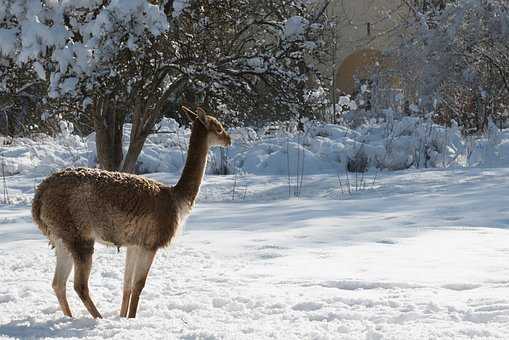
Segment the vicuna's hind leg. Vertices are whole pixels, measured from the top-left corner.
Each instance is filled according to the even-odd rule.
[[[133,319],[136,315],[137,309],[140,295],[145,285],[146,279],[155,255],[156,251],[139,248],[133,274],[132,289],[130,301],[129,306],[128,317]]]
[[[71,310],[70,310],[66,296],[66,285],[68,278],[73,266],[73,259],[70,252],[65,249],[63,244],[61,240],[55,242],[56,263],[56,267],[54,276],[52,286],[56,295],[62,311],[67,317],[72,317]]]
[[[103,318],[95,306],[89,294],[88,282],[90,274],[92,262],[93,245],[93,241],[85,241],[82,243],[85,243],[82,248],[78,254],[78,256],[74,255],[74,264],[75,268],[74,273],[74,288],[78,295],[93,318]]]

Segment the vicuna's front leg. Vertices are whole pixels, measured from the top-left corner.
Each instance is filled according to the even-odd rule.
[[[139,247],[129,247],[126,256],[126,267],[124,277],[124,285],[121,312],[121,316],[125,317],[127,314],[129,318],[135,318],[140,295],[145,285],[146,279],[155,255],[157,251],[144,249]]]

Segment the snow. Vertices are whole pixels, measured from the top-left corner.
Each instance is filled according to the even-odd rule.
[[[6,29],[0,28],[0,55],[7,56],[11,56],[12,54],[15,50],[16,36],[16,32],[14,30],[10,29]]]
[[[45,239],[31,222],[30,204],[35,182],[41,179],[30,174],[18,174],[7,178],[10,196],[17,203],[0,206],[0,260],[2,271],[0,294],[0,335],[5,338],[101,338],[135,339],[142,337],[192,339],[430,339],[507,339],[509,299],[509,263],[506,196],[509,168],[487,168],[412,170],[379,174],[374,185],[340,199],[337,177],[331,173],[305,176],[301,199],[288,199],[285,176],[244,176],[238,185],[248,185],[245,199],[230,200],[235,176],[207,176],[198,203],[181,235],[173,245],[159,251],[142,296],[137,319],[127,320],[118,317],[125,250],[97,245],[90,285],[92,295],[105,319],[92,320],[72,289],[72,277],[68,287],[68,294],[76,319],[63,318],[51,289],[55,258]],[[177,175],[156,173],[148,176],[169,183],[175,183]]]
[[[297,40],[302,38],[307,29],[309,25],[309,21],[301,16],[292,16],[286,20],[283,30],[283,36],[286,40],[291,41]]]
[[[60,133],[53,137],[35,134],[30,138],[0,139],[0,163],[6,173],[7,195],[0,179],[0,338],[38,338],[137,339],[141,337],[191,339],[506,339],[509,332],[509,267],[507,189],[509,178],[509,132],[490,124],[486,137],[462,139],[457,126],[445,129],[425,120],[406,118],[364,124],[356,128],[307,121],[303,133],[283,123],[260,129],[239,127],[228,129],[236,142],[225,153],[231,175],[217,177],[220,150],[210,151],[210,164],[197,204],[181,234],[171,246],[158,252],[135,320],[120,319],[119,314],[125,250],[97,245],[90,286],[92,296],[105,320],[92,320],[72,289],[72,277],[68,285],[68,295],[75,319],[64,318],[50,286],[56,257],[31,220],[30,205],[36,185],[47,175],[66,166],[93,166],[95,162],[95,136],[76,137],[72,123],[60,121]],[[189,129],[167,118],[158,125],[158,133],[150,136],[140,158],[139,169],[151,178],[170,184],[176,182],[185,161]],[[362,148],[368,159],[368,173],[346,175],[345,165]],[[397,156],[410,157],[414,164],[405,171],[388,171],[402,161]],[[427,167],[416,161],[424,148],[428,156]],[[131,131],[128,124],[123,132],[127,138]]]
[[[173,2],[173,16],[176,17],[180,16],[185,9],[189,6],[189,0],[177,0]]]

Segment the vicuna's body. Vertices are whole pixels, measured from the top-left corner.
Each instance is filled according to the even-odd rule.
[[[53,286],[61,307],[65,315],[72,316],[66,297],[66,282],[73,266],[75,270],[75,290],[93,317],[101,317],[89,295],[88,284],[95,241],[127,248],[121,316],[135,317],[140,293],[144,286],[149,269],[157,250],[169,244],[179,227],[190,212],[198,193],[205,169],[208,149],[212,145],[230,145],[230,138],[217,120],[204,114],[196,115],[190,112],[193,124],[187,161],[179,182],[173,188],[136,175],[83,168],[67,169],[50,176],[39,185],[34,198],[32,209],[33,218],[39,228],[56,248],[57,266],[53,282]]]
[[[66,244],[76,245],[76,247],[68,247],[73,256],[80,257],[89,251],[86,244],[88,239],[118,246],[138,246],[155,250],[169,243],[181,222],[181,218],[189,212],[192,202],[181,202],[176,199],[176,189],[135,175],[85,168],[65,169],[44,180],[39,187],[33,204],[34,218],[42,231],[51,241],[60,239]]]

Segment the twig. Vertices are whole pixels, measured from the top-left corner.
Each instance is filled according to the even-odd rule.
[[[2,179],[3,185],[3,198],[4,204],[8,204],[10,203],[7,185],[5,173],[5,165],[3,155],[1,157]]]
[[[338,170],[337,176],[340,188],[341,194],[341,199],[344,195],[344,192],[342,182],[340,177],[340,173]],[[339,195],[339,190],[338,193]],[[339,200],[339,197],[338,198]]]
[[[248,188],[248,184],[246,183],[244,188],[244,192],[243,195],[242,200],[245,200],[246,198]]]
[[[291,181],[290,164],[290,160],[289,143],[289,137],[287,137],[287,166],[288,184],[288,189],[289,197],[291,197]]]
[[[233,170],[235,171],[234,178],[234,180],[232,192],[232,201],[235,201],[235,197],[237,182],[237,175],[238,175],[237,171]]]
[[[349,169],[345,169],[346,177],[348,186],[347,186],[349,194],[350,196],[351,194],[351,184],[349,179],[348,170]]]
[[[381,169],[377,169],[373,178],[372,185],[372,189],[374,189],[374,185],[377,178],[378,173],[380,170]]]

